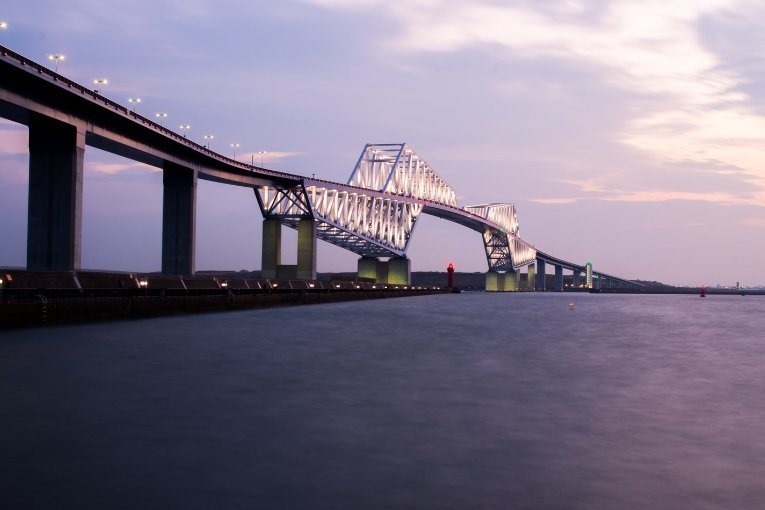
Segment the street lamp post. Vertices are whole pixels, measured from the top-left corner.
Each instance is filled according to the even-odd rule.
[[[48,59],[54,62],[54,72],[58,73],[58,63],[61,61],[65,60],[65,55],[61,54],[50,54],[49,56],[48,54]]]
[[[96,93],[101,94],[103,88],[107,83],[108,85],[108,80],[104,78],[94,79],[93,83],[97,85],[96,92]]]
[[[137,104],[141,103],[141,98],[137,98],[130,97],[129,99],[128,97],[128,101],[132,106],[133,113],[134,111],[135,113]]]
[[[236,149],[241,146],[240,145],[239,143],[231,143],[230,146],[233,150],[233,159],[236,160]]]
[[[8,23],[4,21],[0,21],[0,30],[2,30],[7,29],[8,25]]]
[[[183,134],[184,138],[186,137],[186,131],[187,131],[192,127],[188,124],[183,124],[178,128],[180,128]]]
[[[263,167],[264,161],[264,155],[268,152],[266,151],[258,151],[258,154],[260,154],[261,162],[261,168]]]
[[[163,126],[163,122],[164,120],[168,115],[167,113],[159,112],[155,114],[156,119],[157,118],[160,125],[161,126]]]
[[[206,148],[210,149],[210,144],[212,139],[214,139],[214,135],[210,134],[207,134],[202,137],[205,139],[206,143]]]

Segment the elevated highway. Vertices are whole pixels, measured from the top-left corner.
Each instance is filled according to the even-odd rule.
[[[265,277],[276,277],[279,272],[300,279],[313,279],[316,273],[316,239],[322,239],[360,255],[359,274],[382,280],[409,283],[409,261],[405,256],[419,215],[429,214],[475,230],[482,235],[490,275],[514,275],[523,267],[538,265],[544,277],[544,264],[554,265],[558,274],[563,268],[580,273],[584,267],[540,252],[520,237],[515,205],[494,203],[459,208],[454,191],[408,144],[366,144],[348,183],[339,183],[248,165],[215,152],[7,48],[0,46],[0,116],[29,127],[30,181],[27,262],[28,269],[57,270],[80,269],[81,247],[83,154],[87,145],[162,169],[163,173],[163,212],[162,271],[166,274],[193,274],[195,269],[195,232],[196,184],[198,179],[252,188],[263,215],[263,270]],[[298,263],[294,268],[281,265],[281,225],[298,229]],[[631,282],[611,276],[612,281]]]

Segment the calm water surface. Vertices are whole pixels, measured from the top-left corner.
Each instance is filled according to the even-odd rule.
[[[449,295],[310,306],[0,333],[0,499],[4,508],[515,509],[765,509],[765,297],[722,297],[464,293]]]

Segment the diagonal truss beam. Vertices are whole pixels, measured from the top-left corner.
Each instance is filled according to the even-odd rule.
[[[367,144],[364,148],[358,161],[348,181],[348,185],[426,200],[450,206],[457,207],[456,193],[432,167],[404,142],[397,144]]]
[[[489,269],[496,271],[507,271],[514,270],[532,263],[536,260],[536,250],[529,244],[519,237],[519,224],[514,204],[502,204],[492,203],[483,205],[469,206],[463,209],[468,212],[484,218],[494,225],[487,223],[483,234],[483,238]]]
[[[309,217],[317,221],[317,237],[362,256],[384,257],[405,256],[417,219],[423,208],[422,202],[415,200],[404,200],[396,196],[371,192],[367,190],[342,186],[334,187],[300,184],[302,185],[284,189],[264,187],[255,191],[264,217],[280,218],[284,224],[296,229],[299,219]]]
[[[470,219],[482,233],[489,269],[497,271],[509,271],[535,262],[536,250],[520,238],[517,215],[513,204],[485,204],[458,209],[454,190],[423,160],[405,144],[366,144],[347,186],[304,177],[299,184],[288,187],[261,187],[255,191],[264,218],[280,218],[283,224],[296,229],[300,218],[313,218],[317,225],[317,237],[362,256],[377,257],[405,257],[417,220],[426,206],[451,211],[448,216]]]

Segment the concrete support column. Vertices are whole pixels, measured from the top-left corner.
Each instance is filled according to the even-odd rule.
[[[411,281],[411,260],[405,257],[394,257],[388,260],[388,283],[396,285],[410,285]]]
[[[81,268],[83,169],[85,145],[85,134],[75,126],[32,113],[29,122],[29,181],[27,259],[27,268],[33,270],[56,270],[71,271]]]
[[[581,283],[581,272],[579,271],[574,271],[573,274],[573,287],[578,288]]]
[[[265,279],[277,279],[277,267],[281,264],[281,238],[282,228],[280,219],[270,218],[264,218],[262,232],[262,248],[261,277]]]
[[[554,290],[557,292],[562,292],[563,288],[563,267],[559,265],[554,266],[555,271]]]
[[[531,264],[527,266],[527,280],[526,284],[528,290],[535,290],[535,264]]]
[[[169,275],[192,275],[195,270],[195,225],[197,173],[192,169],[168,162],[163,164],[163,218],[162,241],[162,274]]]
[[[545,287],[546,267],[545,261],[537,258],[537,270],[535,282],[535,290],[542,291],[546,290]]]
[[[485,285],[485,291],[490,292],[495,292],[499,291],[499,273],[492,271],[486,272]]]
[[[520,273],[516,271],[509,271],[504,274],[504,278],[502,290],[506,292],[514,292],[518,291],[519,285],[519,281]]]
[[[379,259],[375,257],[362,257],[358,259],[357,268],[357,276],[360,278],[371,278],[377,281],[377,276]]]
[[[298,243],[297,266],[297,280],[316,280],[317,253],[317,226],[316,221],[312,218],[301,218],[298,223]]]

